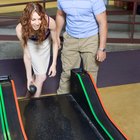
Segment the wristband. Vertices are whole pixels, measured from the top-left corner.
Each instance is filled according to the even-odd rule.
[[[98,48],[99,51],[105,52],[107,50],[104,48]]]

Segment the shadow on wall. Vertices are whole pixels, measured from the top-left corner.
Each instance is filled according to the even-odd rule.
[[[102,63],[101,63],[98,76],[98,81],[97,85],[99,88],[104,87],[119,85],[125,84],[136,83],[140,82],[140,67],[138,59],[139,61],[140,59],[140,50],[136,50],[132,51],[127,51],[115,52],[111,52],[107,53],[107,60]],[[15,83],[16,88],[17,92],[17,96],[24,96],[26,92],[26,80],[25,69],[23,61],[23,59],[8,59],[4,60],[0,60],[0,75],[11,75]],[[59,85],[59,81],[61,72],[62,71],[61,62],[60,56],[58,56],[57,69],[57,74],[55,77],[51,78],[48,77],[44,84],[42,93],[44,94],[51,93],[56,93],[57,89]]]

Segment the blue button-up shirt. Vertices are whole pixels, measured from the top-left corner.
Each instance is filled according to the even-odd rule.
[[[96,20],[95,16],[105,11],[106,9],[105,5],[103,0],[58,0],[58,9],[64,11],[66,14],[66,32],[70,35],[77,38],[86,38],[97,34],[99,31],[98,25]]]

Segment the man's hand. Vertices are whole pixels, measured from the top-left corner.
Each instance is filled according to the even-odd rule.
[[[96,60],[100,62],[103,62],[106,58],[106,51],[103,51],[99,49],[97,52]]]

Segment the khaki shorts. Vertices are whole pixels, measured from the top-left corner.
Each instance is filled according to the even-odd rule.
[[[58,94],[62,94],[69,93],[70,89],[70,73],[71,69],[78,68],[79,68],[81,63],[81,58],[83,62],[84,71],[85,70],[92,74],[93,77],[96,83],[98,68],[99,70],[99,65],[97,61],[96,60],[96,55],[99,43],[98,35],[93,36],[86,38],[75,38],[69,35],[65,32],[63,35],[64,39],[64,42],[61,56],[62,66],[62,71],[60,81],[59,88],[57,92]]]

